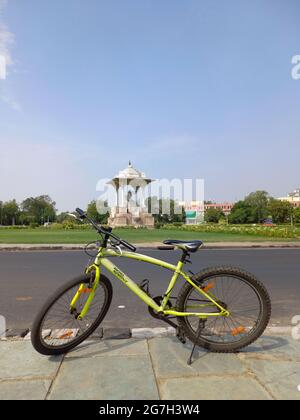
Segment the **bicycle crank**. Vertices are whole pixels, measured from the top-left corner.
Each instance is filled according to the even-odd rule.
[[[148,309],[149,312],[151,316],[157,319],[160,319],[165,318],[167,317],[163,315],[158,313],[154,309],[149,306]],[[161,296],[157,296],[153,298],[153,299],[160,307],[163,300],[163,297]],[[172,307],[172,303],[169,301],[166,307],[166,309],[171,309]]]
[[[182,344],[186,343],[185,335],[181,328],[175,323],[171,321],[170,317],[160,314],[154,310],[150,307],[148,307],[148,310],[152,317],[163,321],[167,323],[171,326],[175,328],[176,332],[176,336]],[[162,296],[156,296],[156,297],[152,299],[160,306],[162,302],[163,298]],[[167,307],[170,310],[173,306],[169,300]],[[173,317],[171,318],[175,318],[177,317]]]

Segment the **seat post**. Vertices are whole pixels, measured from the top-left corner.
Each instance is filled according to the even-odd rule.
[[[182,249],[184,250],[182,250],[182,255],[180,260],[183,264],[184,262],[185,264],[187,257],[191,256],[190,255],[187,250]]]

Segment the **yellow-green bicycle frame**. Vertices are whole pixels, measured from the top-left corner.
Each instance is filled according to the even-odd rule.
[[[94,273],[93,282],[89,291],[89,295],[78,318],[79,320],[84,318],[88,311],[100,281],[101,275],[101,268],[103,267],[115,277],[123,283],[147,305],[160,314],[164,315],[181,316],[196,316],[200,318],[205,318],[213,316],[219,316],[227,317],[231,314],[219,304],[216,297],[211,293],[207,293],[200,287],[182,270],[184,263],[180,260],[177,265],[170,264],[164,261],[138,253],[118,250],[102,247],[100,247],[94,262],[86,270],[86,274]],[[170,270],[174,272],[160,306],[137,284],[117,267],[108,257],[123,257],[149,263]],[[211,302],[211,304],[196,305],[199,307],[210,306],[214,306],[218,308],[219,312],[180,312],[172,309],[168,309],[168,303],[172,291],[177,281],[180,275],[188,282],[203,296]],[[86,285],[82,284],[75,295],[70,304],[70,309],[74,308],[79,297]]]

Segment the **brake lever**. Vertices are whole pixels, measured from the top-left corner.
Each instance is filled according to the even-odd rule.
[[[118,245],[114,246],[117,248],[115,249],[118,249],[121,256],[123,255],[123,253],[121,247]]]
[[[123,253],[121,248],[119,244],[116,244],[114,243],[110,240],[108,240],[108,242],[111,246],[112,247],[118,250],[120,255],[124,254]]]
[[[76,216],[75,214],[71,213],[67,213],[67,215],[73,218],[79,222],[82,222],[82,219]]]

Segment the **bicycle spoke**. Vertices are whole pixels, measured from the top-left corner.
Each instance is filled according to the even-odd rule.
[[[78,291],[80,285],[73,287],[65,292],[53,305],[48,312],[43,320],[41,327],[41,335],[43,330],[50,330],[51,332],[49,336],[43,339],[47,346],[55,346],[64,345],[71,342],[87,332],[91,327],[97,318],[105,301],[105,293],[103,287],[99,284],[89,308],[88,314],[80,321],[70,310],[70,304]],[[88,298],[89,293],[79,295],[75,305],[76,313],[80,313],[82,310]]]
[[[210,342],[220,343],[234,343],[240,341],[247,335],[251,333],[257,324],[261,313],[261,303],[254,289],[248,283],[237,277],[228,275],[224,276],[220,275],[207,279],[203,285],[203,287],[213,283],[212,294],[215,300],[219,300],[221,305],[223,303],[230,313],[229,317],[218,316],[214,317],[207,317],[201,336],[201,337]],[[187,311],[189,306],[194,308],[193,311],[197,311],[202,313],[219,312],[219,309],[213,304],[210,306],[200,306],[204,299],[194,298],[198,292],[192,289],[187,297],[185,305]],[[196,334],[198,318],[195,316],[191,317],[187,317],[187,321],[192,329]],[[196,304],[192,302],[199,302],[199,308]],[[209,299],[203,302],[209,303]]]

